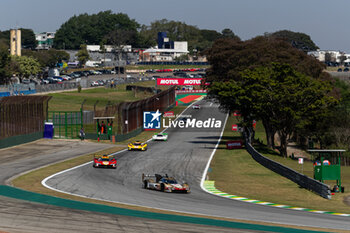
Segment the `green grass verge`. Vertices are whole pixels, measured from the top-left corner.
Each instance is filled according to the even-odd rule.
[[[84,110],[93,110],[96,102],[98,99],[97,109],[101,109],[105,107],[108,102],[113,103],[127,102],[136,101],[142,99],[147,98],[153,95],[152,93],[139,92],[135,93],[134,91],[126,91],[126,85],[134,85],[146,87],[155,87],[155,81],[146,81],[133,84],[121,84],[114,88],[107,88],[103,87],[87,89],[83,90],[79,93],[78,91],[71,91],[56,93],[46,94],[53,97],[49,102],[49,111],[79,111],[84,100],[87,100],[84,104]],[[168,86],[159,86],[160,89],[165,90]]]
[[[225,141],[230,140],[240,135],[233,133],[230,126],[236,122],[236,118],[230,117],[225,128],[223,139],[218,148],[210,166],[213,170],[209,174],[209,179],[215,181],[216,188],[224,192],[249,198],[281,204],[318,210],[346,213],[350,213],[350,207],[343,202],[345,196],[350,195],[346,188],[344,193],[338,193],[333,196],[331,200],[327,200],[305,189],[300,188],[297,184],[273,172],[259,164],[253,159],[247,151],[243,149],[231,150],[226,149]],[[271,154],[263,154],[268,157],[300,172],[301,168],[297,161]],[[350,167],[342,167],[342,180],[345,187],[350,187]],[[312,175],[312,163],[307,161],[304,165],[304,173],[310,176]],[[263,135],[263,127],[258,126],[256,135]]]
[[[66,199],[86,202],[106,205],[111,206],[151,212],[157,213],[161,213],[185,216],[191,216],[229,221],[233,220],[237,222],[258,224],[268,226],[278,226],[287,227],[310,230],[317,230],[324,231],[327,229],[319,229],[308,227],[300,227],[284,225],[244,220],[230,219],[225,218],[200,216],[193,214],[180,213],[176,212],[159,210],[155,209],[110,202],[74,196],[58,192],[48,189],[41,185],[41,181],[45,178],[60,171],[91,161],[95,154],[107,154],[119,151],[127,147],[119,146],[109,149],[81,156],[41,168],[20,176],[12,180],[11,182],[15,187],[37,193],[44,194]],[[163,130],[163,129],[155,131],[146,131],[129,140],[131,141],[136,140],[145,141],[151,137],[156,132]],[[180,114],[187,106],[177,106],[172,109],[175,115]],[[224,141],[222,141],[220,147],[224,146]],[[225,140],[230,138],[225,138],[227,136],[223,136]],[[226,124],[229,125],[230,121]],[[329,232],[333,232],[331,229]],[[291,229],[292,232],[295,232]]]

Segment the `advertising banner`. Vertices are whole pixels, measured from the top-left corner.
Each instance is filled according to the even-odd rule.
[[[176,90],[175,93],[178,94],[184,94],[199,93],[207,93],[207,90]]]
[[[201,85],[202,83],[202,78],[157,78],[157,85]]]
[[[226,143],[227,149],[242,149],[243,143],[241,140],[236,140],[234,141],[227,141]]]
[[[238,131],[238,125],[232,125],[232,131]]]

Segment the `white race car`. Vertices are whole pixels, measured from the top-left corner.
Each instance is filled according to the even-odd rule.
[[[166,133],[155,133],[152,138],[153,141],[167,141],[168,137],[168,134]]]
[[[192,109],[200,109],[201,108],[200,105],[196,104],[195,103],[192,107]]]

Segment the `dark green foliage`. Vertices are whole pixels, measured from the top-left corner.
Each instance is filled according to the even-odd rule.
[[[292,44],[292,46],[299,49],[307,52],[308,51],[314,51],[320,48],[311,40],[310,36],[304,33],[290,31],[288,30],[282,30],[269,34],[265,34],[269,37],[284,39],[285,40]]]
[[[188,25],[182,22],[172,21],[165,19],[153,21],[150,26],[142,25],[141,27],[136,21],[131,19],[125,14],[120,13],[115,14],[110,11],[104,11],[97,14],[83,14],[71,17],[68,21],[61,25],[60,29],[56,32],[54,43],[54,48],[59,49],[79,49],[81,44],[88,44],[99,45],[103,39],[108,44],[117,45],[129,44],[134,47],[143,48],[148,48],[157,44],[157,32],[167,32],[170,39],[174,41],[188,41],[190,53],[194,48],[200,52],[211,47],[214,41],[219,38],[231,38],[240,39],[229,29],[225,29],[220,33],[214,30],[201,30],[194,26]]]
[[[117,30],[121,30],[133,32],[137,32],[139,25],[135,20],[131,20],[126,14],[119,13],[115,14],[110,11],[104,11],[97,14],[88,15],[87,13],[71,17],[68,21],[61,25],[60,29],[56,33],[54,43],[54,47],[61,50],[64,46],[67,49],[79,49],[81,44],[88,44],[99,45],[102,40],[112,32]],[[136,40],[131,45],[136,45]]]
[[[246,125],[251,124],[253,119],[261,119],[266,129],[272,133],[277,132],[280,139],[280,145],[279,149],[282,155],[286,156],[286,150],[287,140],[296,130],[305,128],[306,126],[313,125],[315,121],[315,116],[323,116],[328,113],[328,108],[336,103],[336,99],[328,95],[332,89],[330,83],[317,80],[302,74],[296,71],[289,65],[276,63],[272,63],[266,67],[261,66],[251,70],[247,69],[241,73],[241,78],[238,80],[231,80],[224,82],[214,82],[209,89],[220,101],[222,107],[228,110],[240,110],[245,119]]]
[[[85,65],[86,61],[88,61],[90,58],[89,54],[87,50],[87,46],[84,44],[80,46],[80,49],[76,55],[78,58],[78,60],[82,66]]]
[[[314,58],[295,48],[288,42],[270,37],[259,36],[250,40],[244,41],[224,38],[216,41],[208,53],[208,57],[211,67],[208,71],[207,81],[212,82],[208,92],[219,99],[222,107],[228,111],[241,110],[246,125],[250,126],[253,119],[261,119],[266,130],[267,142],[270,148],[274,148],[274,135],[278,132],[281,142],[281,154],[286,155],[285,144],[288,136],[296,132],[307,136],[305,129],[309,129],[315,135],[316,131],[321,132],[326,128],[318,129],[319,124],[330,117],[330,110],[336,102],[337,94],[330,85],[330,77],[327,73],[323,72],[324,66]]]
[[[152,41],[156,42],[158,32],[167,32],[167,36],[174,41],[188,41],[188,45],[190,53],[193,49],[197,49],[197,51],[203,51],[211,47],[214,41],[220,38],[225,37],[233,37],[239,39],[230,29],[226,29],[222,32],[227,33],[224,35],[214,30],[205,30],[207,29],[199,30],[197,26],[188,25],[183,22],[174,21],[170,21],[166,19],[153,21],[150,26],[142,26],[140,33],[142,38],[146,41]],[[152,44],[155,45],[156,43]]]
[[[70,57],[68,53],[67,52],[54,49],[49,49],[51,50],[41,50],[37,51],[27,50],[22,50],[22,54],[26,56],[29,56],[35,58],[40,63],[41,67],[51,67],[51,68],[56,66],[56,64],[62,61],[68,61]]]
[[[208,80],[226,80],[239,78],[239,73],[247,69],[253,69],[260,66],[268,65],[272,62],[278,62],[286,64],[289,64],[298,71],[306,75],[316,78],[329,79],[329,75],[323,73],[324,65],[314,58],[297,49],[293,48],[288,42],[268,37],[259,36],[247,41],[241,41],[237,39],[230,39],[226,38],[217,40],[207,54],[207,57],[210,62],[211,67],[208,73]]]
[[[306,128],[304,134],[313,136],[320,143],[323,148],[342,148],[348,150],[350,149],[350,86],[346,83],[337,79],[334,85],[338,89],[341,96],[339,104],[333,108],[332,108],[327,117],[320,118],[316,125],[312,127]]]
[[[20,28],[21,32],[21,37],[22,47],[28,49],[35,49],[37,45],[37,42],[35,38],[35,35],[32,29],[28,29]],[[6,31],[0,32],[0,40],[3,39],[9,47],[10,37],[10,30],[8,30]]]
[[[0,41],[0,85],[2,84],[6,84],[8,81],[10,74],[9,72],[10,58],[8,51],[8,46],[2,41]]]
[[[240,38],[236,35],[234,33],[231,29],[225,28],[227,29],[223,29],[222,32],[222,36],[220,37],[224,38],[228,38],[240,40]]]

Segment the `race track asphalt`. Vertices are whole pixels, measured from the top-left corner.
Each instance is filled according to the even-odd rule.
[[[183,223],[174,222],[110,214],[104,214],[91,211],[85,211],[32,202],[0,196],[0,232],[22,233],[27,232],[60,232],[75,232],[133,232],[147,233],[162,232],[193,232],[235,232],[240,233],[259,232],[261,231],[242,229],[236,229],[213,226]],[[0,149],[0,184],[5,185],[9,179],[13,177],[41,167],[68,159],[106,149],[112,146],[107,144],[86,142],[74,140],[52,140],[42,139],[34,142],[8,148],[4,149]]]
[[[66,192],[87,197],[154,208],[212,216],[294,225],[349,230],[350,222],[348,217],[335,216],[290,210],[252,204],[213,196],[200,189],[200,182],[206,165],[221,133],[221,129],[216,130],[200,129],[168,129],[169,140],[165,142],[150,142],[148,151],[126,151],[117,155],[118,169],[97,169],[88,164],[53,177],[46,182],[47,186]],[[142,173],[151,174],[158,173],[176,177],[180,181],[185,180],[191,185],[191,194],[162,193],[157,191],[142,189],[141,177]],[[189,108],[185,113],[193,118],[205,120],[209,118],[214,118],[224,122],[226,114],[220,112],[216,103],[200,101],[202,108],[198,110]]]

